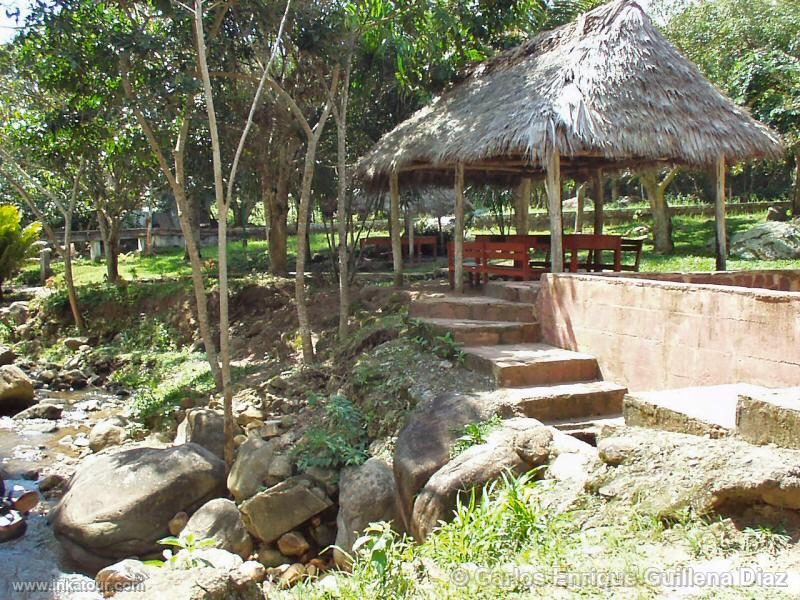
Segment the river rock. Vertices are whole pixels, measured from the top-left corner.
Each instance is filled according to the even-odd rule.
[[[756,225],[748,230],[737,234],[731,240],[731,254],[750,260],[800,259],[800,220],[796,219],[788,222],[770,221]]]
[[[25,408],[29,407],[34,401],[34,390],[32,382],[24,372],[19,368],[13,365],[0,366],[0,410],[9,410]]]
[[[29,315],[29,306],[27,301],[15,301],[7,309],[8,314],[17,325],[22,325],[27,322]]]
[[[174,536],[178,536],[182,533],[186,526],[189,520],[189,516],[185,511],[180,511],[174,515],[172,519],[171,518],[168,524],[169,533]]]
[[[240,506],[243,521],[248,531],[259,540],[269,543],[275,541],[282,535],[296,528],[311,518],[332,506],[332,502],[323,489],[311,479],[300,476],[291,478],[255,495]]]
[[[217,547],[236,554],[246,560],[253,551],[252,541],[242,521],[241,515],[234,502],[223,498],[217,498],[206,503],[191,516],[183,531],[183,535],[194,534],[197,539],[214,539],[217,543]]]
[[[141,584],[150,578],[147,567],[140,561],[133,559],[126,559],[121,561],[100,570],[95,577],[95,581],[100,589],[105,595],[109,595],[129,589],[138,584]]]
[[[98,569],[130,555],[144,556],[161,552],[157,540],[169,536],[168,523],[175,513],[182,510],[192,512],[212,498],[224,493],[224,463],[207,450],[193,443],[169,448],[135,448],[119,452],[91,456],[82,463],[70,482],[68,491],[49,515],[55,534],[69,555],[85,569]]]
[[[104,420],[95,424],[90,431],[88,436],[89,446],[92,451],[97,452],[110,446],[122,444],[126,437],[126,430],[122,427],[112,420]]]
[[[396,486],[391,466],[382,458],[372,457],[361,466],[345,468],[341,473],[340,480],[339,509],[337,520],[337,531],[335,543],[338,549],[334,551],[334,557],[341,567],[346,561],[341,551],[350,553],[357,538],[370,523],[380,521],[392,521],[395,517],[395,504]]]
[[[264,484],[268,476],[275,453],[275,443],[271,441],[266,441],[252,434],[238,449],[236,458],[229,474],[227,482],[228,488],[238,503],[255,495]]]
[[[72,368],[61,372],[58,377],[65,385],[75,389],[83,389],[88,383],[88,376],[82,371],[76,368]]]
[[[152,567],[147,566],[148,578],[143,586],[143,590],[126,590],[114,595],[113,600],[264,600],[259,584],[254,581],[246,581],[234,576],[234,571],[224,568],[205,567],[188,569],[175,569]]]
[[[12,364],[16,358],[16,354],[13,350],[8,347],[4,345],[0,344],[0,366],[3,366]]]
[[[297,531],[293,531],[284,534],[278,539],[277,544],[278,549],[283,555],[291,557],[299,557],[305,554],[310,549],[310,545],[303,534]]]
[[[470,447],[457,456],[434,474],[423,488],[415,501],[412,517],[412,533],[419,541],[423,541],[438,524],[452,514],[458,498],[475,490],[479,490],[487,483],[498,478],[505,472],[522,473],[544,464],[549,457],[549,453],[540,453],[536,455],[537,464],[529,462],[517,449],[527,447],[526,441],[539,436],[531,434],[544,427],[537,419],[515,418],[503,422],[501,426],[487,436],[485,443]]]
[[[73,351],[77,351],[83,346],[88,345],[88,338],[84,337],[71,337],[63,339],[63,345],[69,349]]]
[[[206,448],[220,458],[224,458],[224,446],[225,442],[224,429],[224,417],[222,413],[209,409],[198,408],[187,411],[185,419],[179,424],[174,444],[194,443]]]
[[[64,409],[61,406],[44,402],[34,404],[34,405],[22,411],[14,416],[14,420],[35,419],[57,420],[61,418]]]

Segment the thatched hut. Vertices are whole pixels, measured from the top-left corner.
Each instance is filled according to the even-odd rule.
[[[456,268],[460,268],[459,243],[463,238],[462,202],[464,180],[514,185],[534,179],[545,179],[548,191],[554,270],[561,270],[561,174],[598,182],[600,172],[677,165],[715,169],[718,176],[718,237],[724,258],[724,164],[752,158],[779,158],[782,149],[779,137],[724,95],[666,40],[634,0],[617,0],[586,13],[573,22],[534,37],[519,46],[478,65],[438,99],[389,132],[361,159],[356,174],[367,187],[389,189],[396,200],[400,186],[438,184],[456,187]]]

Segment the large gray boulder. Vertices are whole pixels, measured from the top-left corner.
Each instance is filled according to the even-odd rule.
[[[217,543],[216,547],[238,555],[246,560],[252,552],[253,544],[241,518],[241,514],[233,501],[223,498],[216,498],[205,504],[192,515],[182,532],[183,536],[194,534],[197,539],[214,539]]]
[[[769,221],[755,226],[748,230],[737,234],[731,240],[731,254],[745,259],[754,260],[800,259],[800,219],[787,222]]]
[[[224,446],[225,442],[224,427],[224,418],[223,413],[209,409],[200,408],[187,411],[185,419],[179,424],[174,442],[175,444],[194,443],[207,449],[220,458],[224,459]]]
[[[282,482],[258,494],[241,504],[240,509],[245,527],[258,540],[268,543],[274,542],[282,535],[296,528],[333,505],[322,486],[310,478],[298,476]]]
[[[381,458],[373,457],[360,466],[347,468],[342,471],[340,477],[339,510],[337,517],[337,532],[335,545],[345,552],[350,553],[357,538],[370,523],[380,521],[392,521],[395,516],[395,502],[396,488],[391,466]],[[342,563],[342,556],[337,552],[337,562]]]
[[[228,488],[237,502],[241,502],[255,495],[267,480],[275,455],[275,442],[271,440],[265,441],[256,435],[252,435],[237,449],[237,455],[228,477],[227,482]]]
[[[26,408],[32,405],[34,401],[34,390],[32,382],[24,372],[19,368],[13,365],[0,366],[0,411],[6,412],[14,410],[18,410]]]
[[[71,558],[86,569],[95,570],[108,565],[121,558],[151,555],[162,550],[156,541],[169,535],[168,522],[179,510],[191,513],[210,499],[224,494],[224,463],[207,450],[192,443],[169,448],[136,448],[109,454],[100,454],[86,459],[72,478],[67,492],[49,516],[55,534]]]
[[[412,534],[422,542],[440,522],[448,519],[456,506],[458,498],[467,496],[474,490],[480,490],[484,485],[507,472],[520,474],[547,463],[553,436],[549,429],[535,419],[515,418],[503,422],[499,428],[488,435],[485,442],[468,448],[436,472],[422,489],[415,502],[412,517]]]

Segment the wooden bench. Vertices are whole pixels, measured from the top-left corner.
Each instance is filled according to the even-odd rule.
[[[596,271],[603,270],[602,257],[604,251],[613,252],[614,261],[610,268],[614,271],[621,271],[621,262],[622,256],[621,245],[622,237],[614,235],[588,234],[570,234],[563,236],[563,246],[565,258],[565,264],[568,264],[570,272],[577,272],[581,269],[588,271]],[[579,254],[582,251],[587,251],[587,257],[585,262],[581,262]],[[568,263],[566,259],[567,253],[570,259]]]
[[[464,242],[463,253],[463,272],[470,275],[470,283],[474,285],[481,282],[487,283],[490,275],[497,275],[527,281],[532,280],[535,272],[531,267],[529,259],[529,249],[526,242],[499,242],[480,240],[473,242]],[[450,283],[454,287],[455,279],[455,243],[451,241],[448,245],[448,256]]]
[[[631,239],[621,238],[621,251],[623,259],[632,255],[633,259],[633,263],[627,262],[621,263],[618,270],[625,271],[638,272],[640,268],[640,263],[644,239]],[[607,264],[603,264],[601,260],[596,266],[595,270],[612,270],[614,266]]]

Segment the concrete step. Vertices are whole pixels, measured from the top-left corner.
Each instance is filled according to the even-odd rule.
[[[458,319],[421,318],[417,320],[424,324],[431,334],[438,336],[450,332],[456,342],[469,346],[477,345],[520,344],[528,342],[533,342],[539,339],[539,323],[525,323],[514,321],[493,321]]]
[[[494,377],[500,387],[519,387],[563,383],[570,383],[593,380],[599,376],[599,369],[596,359],[592,356],[562,349],[542,343],[530,343],[513,345],[497,346],[483,345],[464,348],[465,364],[474,370]]]
[[[409,317],[416,318],[453,319],[464,320],[487,321],[513,321],[530,323],[536,321],[535,304],[514,302],[495,298],[482,296],[465,296],[437,295],[417,299],[412,302],[409,308]]]
[[[501,406],[508,407],[508,413],[523,414],[563,429],[584,424],[593,417],[621,417],[624,397],[627,391],[626,387],[607,381],[588,381],[584,382],[502,389],[492,392]]]
[[[532,304],[536,304],[541,284],[537,281],[522,282],[518,281],[491,281],[484,286],[484,294],[489,297],[494,298],[501,299],[512,302],[519,302]]]
[[[736,427],[737,406],[740,395],[749,395],[761,393],[765,388],[753,385],[740,383],[649,392],[639,392],[627,395],[624,400],[623,414],[627,425],[719,438],[732,434]]]
[[[739,394],[736,412],[737,435],[749,442],[758,445],[773,444],[783,447],[800,449],[800,387],[777,389],[763,389]]]

